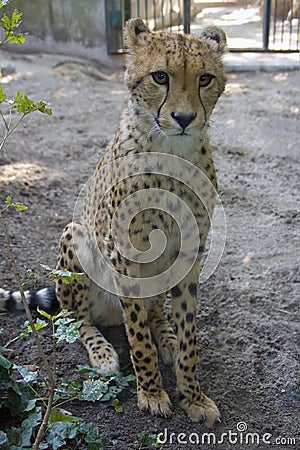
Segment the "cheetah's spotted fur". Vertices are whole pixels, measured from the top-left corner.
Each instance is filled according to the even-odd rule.
[[[207,133],[208,122],[215,105],[225,86],[225,77],[221,60],[226,43],[225,35],[219,28],[207,27],[200,37],[149,31],[141,19],[133,19],[127,22],[124,36],[127,48],[125,80],[130,96],[128,107],[124,110],[115,136],[102,156],[90,181],[81,216],[66,227],[61,238],[58,268],[85,272],[82,280],[66,285],[59,281],[57,285],[57,295],[63,307],[73,312],[77,320],[82,319],[81,339],[88,352],[91,364],[98,367],[103,374],[118,370],[119,366],[117,353],[96,327],[99,323],[108,326],[121,323],[123,316],[131,351],[131,356],[138,383],[138,405],[141,410],[148,410],[151,414],[170,415],[170,399],[163,388],[157,354],[159,350],[165,364],[174,364],[180,398],[180,404],[190,418],[196,422],[204,418],[209,426],[219,417],[219,411],[214,402],[202,393],[197,377],[198,352],[196,346],[196,305],[201,257],[209,227],[208,213],[203,204],[186,185],[174,178],[151,172],[135,175],[137,168],[132,164],[132,176],[122,179],[117,178],[122,169],[121,158],[136,154],[161,152],[183,158],[202,171],[216,189],[216,176]],[[96,264],[94,249],[90,238],[93,234],[100,250],[108,256],[112,265],[119,274],[132,277],[151,276],[156,273],[149,263],[141,264],[132,261],[116,249],[112,234],[112,219],[119,205],[141,190],[145,192],[151,188],[175,194],[188,204],[199,226],[200,246],[196,260],[187,276],[170,289],[176,334],[170,326],[164,308],[166,293],[146,298],[139,298],[139,283],[130,291],[123,285],[119,286],[120,298],[99,288],[90,275]],[[160,256],[154,270],[163,270],[176,259],[180,248],[180,231],[170,216],[160,209],[152,208],[140,210],[130,222],[129,233],[133,246],[143,252],[149,249],[149,234],[158,228],[163,230],[168,239],[167,256]],[[203,183],[203,201],[208,204],[208,209],[213,209],[214,197],[209,186]],[[86,266],[78,257],[78,240],[83,246]],[[114,170],[117,175],[115,183],[111,186],[111,177]],[[106,191],[109,186],[109,192],[100,199],[99,191]],[[110,171],[102,170],[109,164]],[[186,238],[191,239],[185,229]]]

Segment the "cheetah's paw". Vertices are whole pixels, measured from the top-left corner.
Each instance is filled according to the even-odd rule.
[[[120,371],[119,370],[119,359],[117,354],[113,347],[111,345],[111,348],[107,348],[105,353],[96,354],[94,353],[90,356],[90,360],[91,364],[93,367],[97,367],[97,372],[100,374],[105,376],[111,373]]]
[[[138,393],[138,406],[141,411],[145,411],[150,412],[151,415],[159,415],[165,417],[169,417],[172,413],[170,408],[171,404],[168,394],[161,388],[156,394],[149,394],[144,391],[140,390]]]
[[[209,398],[203,394],[201,394],[201,398],[197,401],[191,404],[187,399],[183,399],[180,403],[180,405],[187,415],[192,421],[198,422],[204,420],[207,427],[212,427],[216,421],[218,421],[220,417],[219,411],[215,403]]]
[[[165,365],[170,366],[176,362],[178,350],[177,344],[177,340],[175,339],[171,339],[164,343],[160,343],[158,346],[159,352]]]

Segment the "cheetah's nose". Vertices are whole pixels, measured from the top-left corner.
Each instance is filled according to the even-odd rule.
[[[171,116],[184,130],[196,117],[196,113],[189,113],[175,112],[171,112]]]

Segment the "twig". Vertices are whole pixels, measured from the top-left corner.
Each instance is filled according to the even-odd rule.
[[[20,338],[20,335],[17,336],[7,342],[4,346],[4,348],[8,348],[9,346],[10,345],[14,342]]]
[[[4,136],[0,141],[0,151],[2,151],[3,147],[6,142],[8,138],[15,130],[20,124],[26,115],[24,112],[21,117],[20,117],[12,128],[10,128],[10,123],[8,126],[7,123],[1,111],[1,116],[5,124],[6,131]],[[10,122],[11,124],[11,120],[10,118]],[[11,115],[11,112],[10,113]]]

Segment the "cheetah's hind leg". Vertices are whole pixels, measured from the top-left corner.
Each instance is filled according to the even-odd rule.
[[[92,303],[90,298],[94,293],[93,284],[85,273],[79,281],[74,280],[67,284],[64,284],[61,279],[57,282],[56,289],[56,293],[62,307],[73,313],[73,317],[77,320],[82,320],[83,322],[80,328],[80,338],[88,353],[91,365],[94,367],[99,367],[99,373],[105,375],[119,370],[119,362],[117,353],[113,347],[100,332],[94,324],[91,315],[91,307]],[[57,268],[63,270],[69,270],[73,272],[83,272],[74,247],[74,233],[80,233],[83,239],[87,234],[83,226],[73,222],[65,228],[60,241],[60,251]],[[101,297],[99,297],[98,301],[101,301]]]

